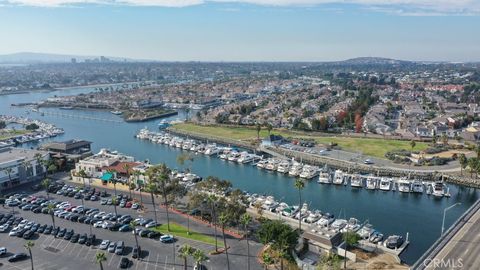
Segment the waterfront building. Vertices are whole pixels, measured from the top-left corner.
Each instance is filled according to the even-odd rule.
[[[45,151],[34,150],[21,148],[8,147],[0,149],[0,190],[4,190],[10,188],[29,182],[35,181],[41,179],[46,171],[45,166],[37,161],[50,159],[50,154]]]
[[[52,142],[46,143],[40,146],[38,149],[48,151],[53,153],[52,158],[55,159],[57,164],[62,164],[68,168],[74,168],[76,162],[87,157],[92,155],[91,148],[92,142],[87,141],[83,140],[74,140],[70,140],[62,142]]]
[[[124,155],[115,151],[111,151],[107,149],[101,149],[99,153],[81,160],[75,165],[75,170],[71,171],[73,175],[77,175],[81,170],[85,171],[87,177],[100,178],[102,177],[105,168],[113,165],[119,162],[134,162],[134,158],[130,156]]]

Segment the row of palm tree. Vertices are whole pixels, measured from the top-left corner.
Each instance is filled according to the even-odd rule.
[[[191,256],[195,260],[195,264],[197,268],[204,262],[208,259],[208,258],[202,250],[192,248],[189,244],[185,244],[180,248],[180,252],[179,257],[183,259],[184,261],[184,270],[188,270],[187,269],[188,258]]]

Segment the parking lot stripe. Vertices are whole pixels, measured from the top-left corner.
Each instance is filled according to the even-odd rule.
[[[146,259],[145,270],[149,269],[148,268],[148,264],[150,256],[150,253],[149,253]]]
[[[115,256],[114,256],[112,253],[111,258],[109,261],[108,266],[110,266],[112,262],[113,261]]]
[[[157,253],[157,256],[155,264],[155,270],[157,270],[158,265],[159,261],[159,257],[160,255],[161,254]]]

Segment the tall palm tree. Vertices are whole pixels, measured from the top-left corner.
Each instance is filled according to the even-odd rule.
[[[302,207],[302,192],[300,192],[304,189],[305,185],[305,182],[301,179],[296,179],[295,184],[294,184],[296,189],[299,191],[299,207]],[[299,228],[301,231],[301,218],[299,218]]]
[[[211,212],[212,221],[211,221],[214,228],[215,236],[215,251],[218,252],[218,244],[217,235],[216,216],[216,209],[217,199],[215,195],[212,194],[207,197],[207,200],[210,206]]]
[[[219,217],[219,221],[221,225],[222,231],[222,235],[223,239],[224,247],[225,252],[227,261],[227,269],[230,270],[229,257],[228,251],[228,247],[226,242],[225,227],[229,219],[229,215],[225,214],[226,213],[221,213]]]
[[[117,185],[116,174],[116,170],[108,170],[107,172],[111,174],[112,174],[111,182],[114,186],[114,195],[117,196],[116,183]]]
[[[49,187],[51,183],[50,179],[48,178],[44,178],[41,183],[42,187],[45,188],[46,193],[47,195],[47,199],[49,199]]]
[[[25,160],[22,162],[22,166],[24,167],[26,175],[28,176],[28,171],[31,167],[32,169],[32,165],[30,161]]]
[[[27,241],[24,245],[24,247],[29,253],[31,264],[31,269],[34,270],[33,256],[32,255],[31,248],[33,248],[34,244],[35,243],[31,241]]]
[[[136,178],[137,182],[137,186],[138,185],[140,178],[141,175],[143,175],[142,172],[138,171],[139,170],[134,170],[133,173]],[[143,205],[143,200],[142,195],[141,193],[142,189],[141,186],[139,190],[140,198],[141,205]]]
[[[95,258],[96,264],[97,262],[100,266],[100,269],[103,270],[103,261],[104,263],[107,259],[107,258],[104,252],[98,252],[100,253],[96,253]]]
[[[51,216],[52,221],[53,229],[55,229],[55,218],[54,214],[55,206],[53,203],[49,203],[47,206],[48,212]]]
[[[198,249],[192,254],[192,255],[195,261],[195,263],[197,267],[197,269],[200,269],[200,265],[208,259],[204,252],[202,250]]]
[[[34,156],[35,159],[37,164],[37,168],[40,167],[45,174],[46,172],[44,168],[45,160],[42,155],[43,154],[38,153],[37,152]],[[37,176],[39,173],[40,172],[37,172]],[[46,174],[45,175],[46,177]]]
[[[13,172],[13,168],[9,167],[7,167],[3,169],[3,172],[8,175],[9,181],[10,183],[12,179],[11,180],[11,175]]]
[[[249,237],[248,235],[249,231],[248,227],[252,220],[252,217],[247,213],[246,213],[242,215],[240,221],[241,223],[244,227],[244,233],[247,245],[247,270],[250,270],[250,260],[249,241]]]
[[[130,225],[130,226],[133,230],[134,234],[133,232],[135,239],[136,246],[137,248],[138,253],[139,251],[139,247],[137,235],[136,230],[137,222],[133,220],[134,221],[131,221],[129,225]],[[138,254],[137,259],[140,259],[140,254]]]
[[[180,248],[180,252],[179,257],[183,259],[184,261],[184,270],[187,270],[187,263],[188,257],[192,255],[193,253],[193,249],[190,245],[186,244],[185,244]]]
[[[359,237],[357,233],[350,231],[346,231],[342,236],[343,239],[345,243],[345,247],[344,264],[344,269],[348,269],[346,267],[346,262],[347,260],[346,255],[347,249],[357,243],[359,239]]]
[[[167,191],[166,184],[167,186],[167,181],[169,181],[169,176],[168,174],[160,177],[160,187],[162,191],[162,196],[164,200],[165,210],[166,208],[167,226],[167,230],[170,231],[170,226],[169,211],[169,207],[167,195]]]
[[[88,175],[86,173],[84,169],[82,169],[78,172],[78,176],[82,178],[83,185],[84,189],[86,186],[85,179]]]
[[[153,210],[156,224],[158,222],[156,210],[154,194],[155,194],[158,192],[158,188],[156,184],[152,180],[152,178],[150,178],[149,183],[148,182],[146,189],[148,193],[149,191],[151,198],[151,202],[153,206]]]
[[[256,125],[257,139],[257,140],[261,140],[260,139],[261,126],[262,125],[258,124]]]
[[[117,204],[118,202],[117,197],[113,197],[111,198],[112,202],[112,203],[114,207],[114,211],[116,216],[118,216],[117,211]]]
[[[123,166],[123,168],[126,172],[127,177],[127,181],[129,189],[129,195],[131,199],[132,197],[132,192],[130,188],[130,165],[127,163],[126,162]]]
[[[463,170],[467,167],[468,161],[468,160],[464,153],[460,154],[459,158],[459,162],[461,167],[461,174],[463,177]]]

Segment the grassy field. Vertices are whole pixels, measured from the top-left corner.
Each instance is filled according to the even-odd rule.
[[[409,141],[391,140],[386,139],[366,138],[325,136],[312,136],[307,133],[297,132],[293,132],[282,130],[274,130],[271,132],[285,137],[304,138],[314,139],[318,143],[328,144],[332,142],[337,144],[344,150],[356,152],[361,152],[366,155],[380,158],[384,158],[386,153],[392,150],[407,149],[407,150],[411,149]],[[256,139],[257,135],[256,130],[252,128],[242,127],[226,127],[200,126],[189,123],[183,123],[174,125],[174,128],[179,130],[206,135],[237,140],[249,140]],[[423,150],[428,147],[428,143],[417,142],[414,150]],[[260,137],[264,137],[268,135],[268,133],[264,128],[260,133]]]
[[[30,132],[26,130],[20,130],[8,131],[0,130],[0,140],[3,140],[8,139],[15,136],[22,135]]]
[[[210,236],[206,235],[190,230],[190,234],[186,233],[188,232],[187,227],[185,227],[176,223],[174,223],[170,222],[170,231],[167,230],[167,224],[163,224],[155,229],[157,231],[162,233],[163,234],[171,234],[175,236],[175,237],[179,237],[193,240],[213,245],[215,245],[215,238]],[[218,243],[219,246],[223,247],[223,244],[220,238],[221,236],[221,232],[219,232],[219,236]]]

